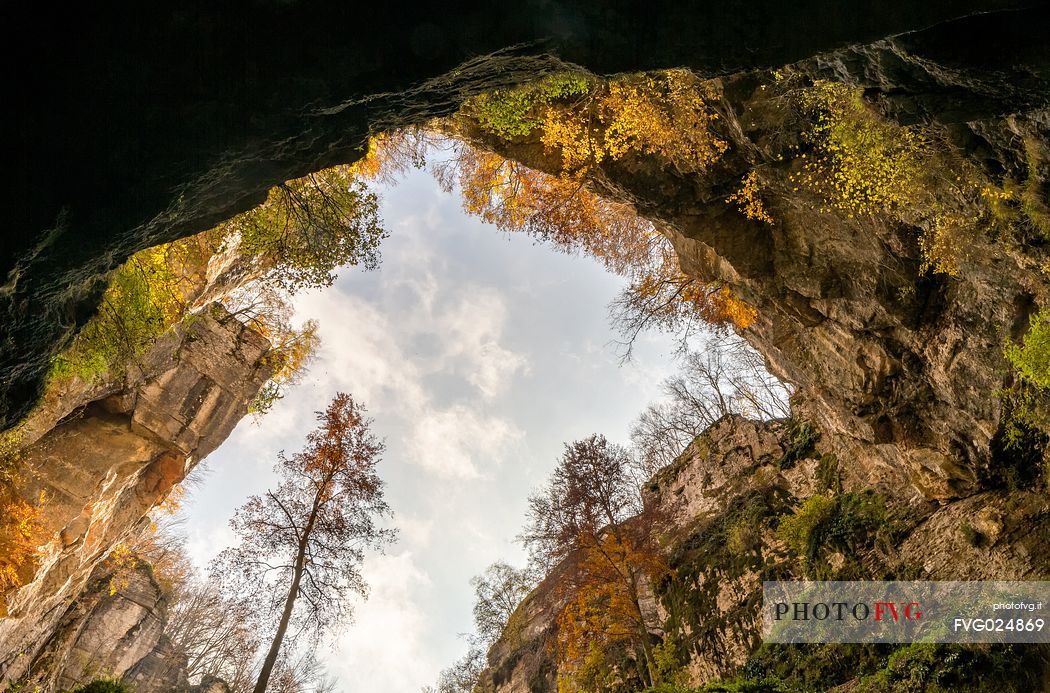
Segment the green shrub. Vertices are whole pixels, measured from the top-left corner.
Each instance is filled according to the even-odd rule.
[[[89,683],[74,690],[73,693],[133,693],[133,689],[129,686],[118,680],[108,679],[98,679]]]
[[[642,693],[787,693],[792,690],[779,680],[771,678],[756,679],[744,678],[739,678],[731,680],[711,682],[699,688],[693,688],[670,685],[662,685],[647,689]]]
[[[878,531],[886,522],[886,509],[881,497],[870,491],[845,493],[833,498],[819,494],[807,498],[795,513],[782,519],[777,529],[777,535],[794,552],[805,559],[808,570],[817,577],[826,578],[833,577],[822,560],[822,554],[827,550],[841,551],[847,558],[856,557],[859,551],[873,544]]]
[[[823,495],[817,494],[807,499],[794,514],[783,518],[777,530],[777,536],[789,546],[795,553],[805,557],[811,561],[816,559],[823,536],[823,530],[831,521],[837,510],[837,504],[835,500]]]
[[[960,690],[1005,693],[1042,690],[1047,652],[1042,646],[918,644],[909,644],[898,648],[887,658],[885,666],[881,670],[862,678],[858,690],[867,693],[910,693],[914,692],[947,693]]]
[[[559,73],[517,88],[505,90],[495,90],[475,97],[468,102],[467,110],[478,122],[483,129],[494,135],[506,140],[527,136],[543,122],[539,107],[558,100],[586,94],[591,90],[591,82],[584,76],[572,73]]]
[[[1007,339],[1004,351],[1007,359],[1022,376],[1041,388],[1050,388],[1050,310],[1044,309],[1030,317],[1029,329],[1021,345]]]

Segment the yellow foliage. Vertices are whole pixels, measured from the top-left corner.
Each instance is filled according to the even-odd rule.
[[[883,121],[863,101],[860,90],[839,83],[818,82],[798,93],[798,99],[803,110],[812,115],[815,122],[805,136],[813,147],[812,156],[804,153],[798,158],[803,167],[793,180],[821,195],[831,207],[851,217],[891,212],[900,207],[914,204],[920,189],[929,146],[916,131]]]
[[[684,173],[703,172],[729,148],[727,142],[716,135],[711,126],[719,116],[708,103],[713,97],[710,88],[686,70],[669,70],[662,73],[624,78],[594,89],[585,103],[549,104],[543,120],[542,142],[548,151],[560,153],[563,169],[568,172],[578,172],[599,164],[606,159],[617,160],[631,153],[658,157]]]
[[[107,560],[107,565],[111,571],[108,591],[111,596],[128,586],[131,572],[138,566],[139,561],[137,556],[130,546],[122,542],[116,545]]]
[[[736,203],[737,207],[746,218],[772,225],[774,221],[766,210],[759,194],[757,172],[753,170],[742,179],[740,189],[725,199],[726,203]]]

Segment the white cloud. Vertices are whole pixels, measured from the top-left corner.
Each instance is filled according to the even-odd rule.
[[[440,476],[456,478],[476,478],[480,477],[479,466],[498,459],[506,446],[522,436],[522,432],[509,422],[497,417],[486,417],[460,404],[447,409],[428,413],[417,424],[409,448],[414,461],[424,468]]]
[[[416,564],[410,551],[395,555],[370,558],[365,567],[365,577],[371,588],[369,598],[355,608],[354,624],[335,639],[333,651],[326,659],[327,668],[351,691],[364,693],[374,691],[411,691],[419,689],[421,681],[427,681],[437,664],[426,653],[423,636],[426,625],[425,609],[420,602],[426,603],[431,581]]]
[[[503,347],[500,342],[507,317],[507,309],[502,295],[493,289],[467,286],[463,289],[455,306],[445,314],[438,317],[439,328],[448,336],[446,356],[460,361],[457,370],[488,400],[504,392],[515,374],[527,372],[528,362],[525,356]]]

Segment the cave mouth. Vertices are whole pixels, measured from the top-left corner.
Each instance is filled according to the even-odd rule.
[[[183,504],[187,548],[198,571],[235,538],[220,528],[249,493],[291,515],[267,490],[275,458],[287,470],[316,412],[348,390],[366,406],[387,447],[380,468],[402,542],[364,558],[362,576],[373,585],[371,602],[353,602],[360,621],[334,630],[333,672],[360,683],[360,671],[375,671],[374,689],[418,686],[464,649],[474,667],[516,612],[507,611],[496,633],[456,643],[448,629],[467,623],[467,583],[477,591],[492,570],[528,588],[539,577],[496,562],[473,584],[466,579],[495,558],[524,559],[513,537],[525,506],[531,521],[551,507],[522,491],[556,479],[564,461],[611,448],[594,431],[632,448],[596,458],[631,462],[630,510],[591,524],[590,543],[548,552],[544,568],[611,548],[629,550],[628,527],[650,548],[662,540],[646,522],[645,490],[661,504],[693,503],[671,562],[687,567],[685,582],[661,580],[659,597],[683,606],[657,636],[672,669],[703,656],[697,618],[710,612],[714,575],[879,576],[886,541],[906,554],[909,527],[921,538],[941,510],[966,513],[964,493],[1041,491],[1034,469],[1046,437],[1007,454],[1006,439],[981,441],[980,425],[998,406],[971,393],[991,391],[1006,364],[1035,383],[1046,375],[1039,343],[1050,322],[1032,301],[1025,344],[1003,343],[997,304],[959,301],[971,285],[1040,286],[1047,265],[1032,234],[1045,225],[1045,118],[1030,107],[1046,103],[1041,74],[1003,76],[974,55],[944,55],[945,24],[923,32],[771,70],[709,79],[684,68],[600,77],[562,63],[524,83],[518,75],[395,120],[400,124],[437,112],[446,117],[419,127],[373,133],[364,146],[361,122],[375,123],[388,101],[348,102],[314,113],[327,129],[293,166],[278,155],[229,172],[250,177],[237,200],[199,206],[166,228],[168,243],[142,249],[111,275],[98,312],[52,365],[52,374],[75,384],[57,395],[95,403],[50,422],[57,433],[29,457],[39,470],[46,464],[71,516],[53,520],[58,538],[38,580],[27,572],[13,612],[25,627],[57,578],[94,576],[93,591],[69,582],[56,595],[72,606],[23,642],[40,649],[18,669],[48,661],[81,614],[119,594],[167,581],[164,569],[139,565],[125,542],[189,469],[233,433],[203,468],[214,476]],[[133,451],[116,476],[100,465],[98,498],[60,487],[60,459],[48,458],[59,438],[96,463],[100,431]],[[627,588],[641,626],[629,645],[608,650],[633,683],[657,683],[652,636],[633,578]],[[954,565],[983,570],[968,550],[991,547],[1005,525],[980,517],[981,529],[948,538]],[[788,392],[739,333],[798,386],[807,421],[746,421],[789,417]],[[970,456],[957,461],[960,435],[1002,469],[971,484]],[[400,107],[410,110],[461,86],[453,74],[415,90]],[[978,119],[996,163],[989,167],[959,144]],[[1024,84],[957,104],[983,80]],[[294,647],[306,677],[321,676],[314,647]],[[939,329],[966,325],[950,355],[937,349]],[[494,657],[496,676],[522,659],[517,644]],[[551,660],[528,660],[523,676],[551,678]],[[270,189],[259,206],[230,217],[291,170],[297,177]],[[18,506],[30,526],[46,495],[42,493]],[[322,447],[299,469],[306,474],[324,469]],[[249,563],[271,547],[240,541]],[[617,340],[633,349],[634,362],[618,364]],[[908,412],[912,424],[876,417],[884,411]],[[928,392],[932,407],[909,407],[908,398]],[[47,435],[47,408],[28,434]],[[1030,506],[1007,503],[1003,512],[1028,514]],[[893,568],[911,576],[915,555]],[[610,297],[616,332],[604,319]],[[213,230],[170,240],[212,223]]]

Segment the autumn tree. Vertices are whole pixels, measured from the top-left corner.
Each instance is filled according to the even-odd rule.
[[[276,626],[255,685],[254,693],[265,693],[283,644],[293,622],[298,623],[297,634],[308,631],[318,635],[350,617],[349,597],[354,594],[365,595],[368,589],[360,570],[367,549],[380,549],[394,539],[395,532],[378,524],[390,511],[383,497],[383,484],[374,469],[384,447],[371,432],[363,407],[346,394],[339,393],[324,412],[318,412],[319,427],[308,435],[305,449],[290,457],[282,453],[275,468],[282,480],[275,489],[249,499],[237,512],[231,524],[241,543],[221,553],[215,563],[229,589],[256,602],[268,617],[276,617]]]
[[[763,420],[790,417],[789,389],[766,371],[762,356],[735,334],[707,340],[702,350],[689,352],[683,359],[678,374],[663,381],[664,400],[649,405],[634,423],[631,433],[632,447],[647,477],[674,461],[689,444],[720,418],[732,414]]]
[[[656,511],[643,505],[636,482],[637,476],[631,457],[624,448],[609,443],[603,436],[595,435],[565,446],[565,452],[545,486],[530,497],[526,528],[521,537],[537,564],[548,569],[560,563],[568,567],[569,577],[559,583],[572,596],[559,618],[559,658],[569,671],[578,674],[591,647],[607,642],[611,632],[616,634],[616,642],[628,641],[634,647],[641,680],[648,686],[659,682],[650,639],[650,625],[641,601],[645,583],[656,579],[665,567],[651,535]]]

